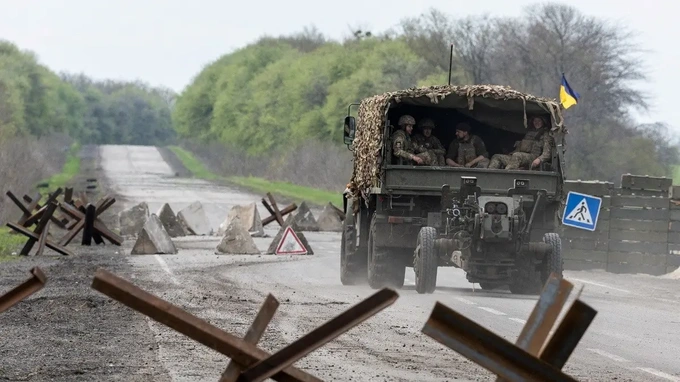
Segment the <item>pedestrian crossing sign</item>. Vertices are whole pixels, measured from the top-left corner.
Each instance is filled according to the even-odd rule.
[[[566,203],[563,214],[562,221],[563,225],[590,231],[595,231],[602,201],[601,198],[585,194],[570,191],[567,196]]]

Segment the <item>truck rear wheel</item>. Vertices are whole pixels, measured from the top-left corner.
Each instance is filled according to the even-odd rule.
[[[406,267],[401,257],[394,255],[391,256],[389,249],[376,244],[375,237],[379,234],[377,228],[376,215],[373,215],[368,240],[368,283],[374,289],[389,287],[400,288],[404,286],[405,272]]]
[[[341,235],[340,268],[340,277],[342,285],[356,285],[366,282],[366,248],[361,246],[356,247],[356,227],[351,204],[349,204],[346,212],[346,217],[343,223],[343,230]]]
[[[437,234],[436,229],[432,227],[424,227],[419,231],[415,255],[414,264],[416,291],[421,294],[426,293],[433,293],[436,287],[438,264],[438,259],[435,247],[435,241]]]

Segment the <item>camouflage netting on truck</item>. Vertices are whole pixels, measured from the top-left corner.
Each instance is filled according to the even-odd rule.
[[[428,97],[431,103],[436,104],[449,95],[453,95],[466,98],[468,109],[473,110],[476,97],[489,98],[502,101],[513,100],[521,100],[524,108],[524,126],[527,126],[526,108],[529,103],[536,105],[546,112],[550,113],[555,124],[554,129],[562,129],[563,119],[559,103],[554,99],[538,97],[518,91],[506,86],[496,85],[437,85],[389,92],[363,99],[359,106],[355,138],[353,143],[354,153],[354,168],[351,180],[348,186],[351,196],[358,199],[362,196],[367,197],[372,186],[380,179],[379,157],[382,145],[382,136],[386,112],[392,102],[400,102],[404,98],[411,98]]]

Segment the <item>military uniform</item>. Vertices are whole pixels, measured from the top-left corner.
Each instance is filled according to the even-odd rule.
[[[392,147],[392,156],[394,157],[403,158],[403,164],[415,164],[411,158],[414,155],[423,159],[423,165],[430,165],[435,164],[437,160],[436,156],[422,147],[419,143],[412,140],[408,133],[403,129],[398,129],[391,135]],[[404,124],[415,124],[415,120],[411,116],[405,115],[400,118],[399,123],[400,127]]]
[[[453,141],[450,146],[446,157],[454,161],[462,166],[470,162],[482,154],[484,158],[477,162],[472,168],[486,168],[489,164],[488,153],[482,139],[476,135],[470,135],[468,140],[464,141],[459,139]]]
[[[412,141],[424,152],[429,152],[428,157],[434,157],[434,161],[432,161],[432,165],[445,166],[445,156],[446,150],[438,138],[433,135],[427,137],[422,134],[415,134]],[[434,122],[430,119],[424,119],[420,126],[422,130],[428,128],[432,129],[435,127]]]
[[[492,157],[489,167],[496,169],[501,168],[510,169],[531,168],[531,163],[537,158],[541,159],[542,163],[550,159],[552,154],[552,137],[547,128],[533,129],[526,133],[523,139],[515,144],[516,151],[508,155],[502,154],[497,154]]]

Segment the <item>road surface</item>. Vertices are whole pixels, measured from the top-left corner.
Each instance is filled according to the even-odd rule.
[[[367,286],[342,286],[339,279],[339,233],[305,233],[316,255],[291,257],[215,255],[219,236],[175,238],[180,253],[176,255],[127,256],[134,270],[134,281],[151,292],[238,336],[243,335],[267,293],[271,292],[282,304],[260,343],[265,350],[274,351],[291,342],[375,292]],[[471,288],[461,271],[451,268],[440,268],[436,293],[421,296],[414,291],[412,269],[407,270],[405,287],[398,291],[400,296],[395,304],[295,364],[326,381],[411,381],[494,380],[490,373],[420,332],[436,301],[445,304],[514,343],[537,298]],[[598,315],[563,370],[581,381],[680,381],[680,281],[640,275],[619,275],[596,272],[565,271],[565,277],[579,287],[584,286],[581,299],[595,308]],[[177,178],[156,148],[139,146],[101,146],[102,169],[128,207],[144,200],[154,212],[164,203],[169,203],[175,212],[197,200],[202,203],[215,231],[233,205],[257,202],[262,217],[269,215],[259,203],[261,195],[249,194],[203,181]],[[216,380],[229,362],[221,355],[149,319],[149,324],[158,344],[158,359],[174,381]],[[274,222],[265,230],[270,237],[254,239],[263,252],[277,232]],[[123,249],[128,253],[134,241],[128,239]]]

